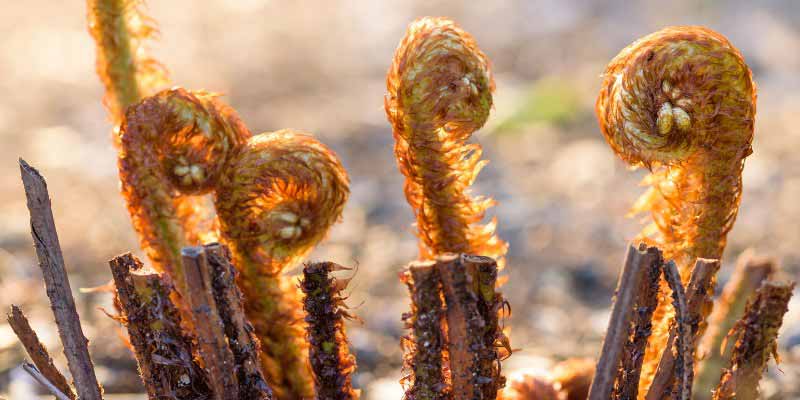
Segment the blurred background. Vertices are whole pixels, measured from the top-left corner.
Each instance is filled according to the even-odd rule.
[[[511,341],[518,350],[503,366],[508,371],[521,367],[542,369],[569,356],[596,356],[606,326],[611,298],[627,241],[636,235],[641,222],[624,216],[642,190],[638,185],[645,172],[628,170],[610,151],[598,130],[593,109],[605,64],[632,40],[668,25],[703,24],[723,33],[743,52],[758,85],[755,153],[748,158],[744,174],[745,189],[738,221],[730,235],[720,281],[728,279],[736,256],[749,246],[779,259],[786,272],[796,279],[800,270],[800,57],[800,1],[742,1],[560,1],[453,2],[424,0],[282,1],[248,0],[227,1],[149,0],[146,10],[160,25],[161,37],[150,45],[153,55],[169,68],[175,85],[221,92],[255,133],[289,127],[313,132],[340,155],[352,179],[352,195],[341,222],[312,257],[357,267],[348,302],[363,321],[349,324],[349,335],[360,366],[356,380],[366,399],[400,398],[402,314],[408,307],[407,292],[396,276],[417,254],[411,211],[402,195],[402,179],[393,158],[391,130],[382,108],[386,70],[409,21],[425,15],[451,17],[473,34],[492,62],[497,83],[494,112],[487,126],[475,136],[491,162],[478,179],[473,193],[493,196],[499,203],[490,213],[499,219],[499,235],[511,244],[506,274],[511,279],[502,289],[512,306]],[[99,309],[111,307],[110,294],[78,292],[78,288],[105,285],[111,278],[106,259],[139,248],[120,194],[109,122],[100,101],[104,93],[94,70],[94,45],[85,29],[85,6],[79,2],[28,1],[3,3],[0,19],[0,305],[6,311],[12,302],[22,305],[59,365],[65,366],[31,241],[16,158],[23,157],[47,177],[67,265],[93,355],[107,393],[133,393],[130,398],[143,399],[133,359],[118,337],[116,324]],[[793,301],[780,337],[781,369],[771,364],[762,392],[769,398],[797,398],[800,374],[800,300]],[[16,400],[30,398],[36,386],[18,367],[25,355],[4,320],[0,324],[0,393]]]

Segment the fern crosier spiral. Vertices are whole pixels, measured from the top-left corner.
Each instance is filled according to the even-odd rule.
[[[670,27],[644,37],[624,49],[608,65],[596,107],[599,124],[607,141],[618,156],[631,165],[648,167],[651,173],[645,181],[650,187],[634,206],[634,212],[649,211],[653,222],[639,234],[639,239],[659,246],[664,252],[665,257],[677,261],[684,282],[688,279],[694,261],[699,257],[717,259],[722,256],[727,236],[736,218],[742,190],[741,174],[745,158],[751,153],[756,105],[755,85],[748,67],[739,51],[722,35],[704,27]],[[644,363],[640,393],[646,390],[664,346],[670,313],[666,296],[663,289]]]
[[[163,91],[129,107],[122,126],[120,138],[119,168],[122,191],[142,246],[158,270],[168,272],[181,292],[183,281],[181,248],[198,242],[203,232],[187,230],[184,221],[200,217],[206,210],[186,206],[192,204],[181,201],[185,196],[206,193],[214,188],[233,149],[243,145],[251,134],[233,109],[223,103],[214,95],[204,92],[190,92],[180,88]]]
[[[495,204],[492,199],[470,197],[467,190],[487,161],[479,159],[482,153],[480,145],[466,143],[472,133],[482,127],[488,118],[492,105],[492,91],[494,87],[488,58],[479,50],[473,37],[449,20],[442,18],[422,18],[412,23],[396,51],[387,78],[388,93],[385,98],[385,109],[395,137],[395,152],[400,170],[406,177],[404,192],[416,215],[421,259],[428,259],[445,252],[481,254],[502,260],[507,248],[506,244],[495,235],[495,220],[485,225],[480,224],[487,208]]]
[[[339,219],[349,194],[348,178],[339,160],[333,152],[309,135],[289,130],[256,135],[234,153],[218,183],[215,199],[223,239],[232,250],[234,263],[240,271],[239,284],[246,297],[245,311],[263,345],[262,367],[279,399],[312,398],[313,383],[308,361],[308,349],[303,328],[298,322],[303,320],[301,298],[295,282],[281,273],[286,267],[297,264],[325,235],[331,225]]]

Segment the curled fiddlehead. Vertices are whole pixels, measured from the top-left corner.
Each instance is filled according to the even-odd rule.
[[[467,191],[486,161],[481,159],[481,145],[466,143],[473,132],[482,127],[488,118],[492,104],[492,91],[494,86],[488,59],[478,48],[473,37],[449,20],[442,18],[422,18],[412,23],[396,51],[387,79],[388,94],[385,99],[385,108],[396,141],[395,152],[401,172],[406,176],[405,194],[416,215],[421,257],[426,260],[445,252],[479,254],[501,259],[508,246],[495,235],[495,221],[485,225],[480,224],[486,210],[494,203],[492,199],[470,197]]]
[[[180,202],[187,195],[207,193],[214,188],[234,148],[244,145],[250,134],[233,109],[219,101],[214,95],[203,92],[190,92],[180,88],[163,91],[129,107],[122,126],[119,165],[122,192],[127,201],[134,226],[139,234],[142,246],[158,270],[169,272],[180,292],[183,282],[180,249],[186,245],[197,244],[203,233],[186,229],[185,221],[196,218],[206,211],[188,206],[192,203]]]
[[[234,263],[241,272],[238,280],[246,298],[245,310],[262,344],[262,362],[264,371],[278,398],[307,398],[313,396],[313,384],[307,358],[308,354],[303,329],[297,322],[302,320],[302,302],[295,283],[281,273],[286,267],[297,263],[323,238],[331,225],[339,219],[349,193],[347,175],[335,154],[311,136],[289,130],[256,135],[234,153],[218,183],[215,199],[223,239],[232,250]]]
[[[618,156],[631,165],[648,167],[652,172],[645,181],[650,187],[633,208],[635,212],[649,211],[653,222],[637,238],[660,247],[667,258],[675,260],[685,281],[696,258],[720,259],[724,249],[727,235],[735,220],[742,190],[741,176],[744,160],[752,151],[756,96],[750,70],[738,50],[722,35],[703,27],[670,27],[642,38],[621,51],[608,65],[596,107],[600,127],[607,141]],[[670,311],[664,290],[654,320],[654,330],[645,356],[640,393],[646,389],[664,345]]]
[[[144,112],[145,105],[135,106],[147,97],[155,95],[158,89],[168,85],[167,70],[145,51],[145,41],[156,34],[155,22],[140,10],[143,6],[141,0],[87,0],[87,14],[89,31],[96,43],[96,70],[106,89],[104,102],[114,125],[114,142],[120,152],[120,172],[123,182],[123,194],[127,201],[133,223],[150,258],[159,270],[170,271],[169,265],[178,265],[180,247],[196,243],[199,233],[209,233],[210,219],[207,215],[208,211],[201,198],[175,195],[167,182],[159,184],[158,180],[169,176],[153,172],[157,162],[146,138],[135,138],[128,132],[127,145],[122,144],[126,112],[129,107],[139,107],[139,118]],[[129,183],[141,179],[147,188],[136,191]],[[181,281],[177,280],[176,284],[180,289]],[[195,168],[194,177],[200,176]],[[200,93],[200,97],[211,97]],[[150,107],[158,103],[151,101]]]

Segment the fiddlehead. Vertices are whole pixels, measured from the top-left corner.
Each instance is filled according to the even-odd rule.
[[[140,0],[87,0],[88,29],[96,44],[96,70],[106,89],[104,101],[114,126],[113,140],[120,153],[120,166],[126,153],[139,152],[144,154],[153,152],[146,148],[136,149],[130,146],[130,139],[127,148],[123,149],[121,134],[127,108],[135,105],[147,97],[155,94],[158,89],[168,85],[167,70],[145,52],[144,43],[156,33],[155,22],[141,12],[142,4]],[[165,196],[165,192],[170,192],[171,188],[152,189],[157,183],[152,171],[153,163],[127,162],[127,171],[120,171],[123,182],[126,178],[153,176],[147,182],[153,194],[149,196],[147,190],[140,190],[139,196],[131,196],[132,188],[123,186],[123,194],[127,201],[133,224],[146,248],[150,259],[162,270],[167,259],[180,259],[177,253],[181,246],[195,244],[199,232],[207,232],[211,223],[207,208],[201,198]],[[155,220],[148,222],[147,213],[152,214],[155,207],[161,210],[160,216],[150,215],[158,220],[158,232],[147,224],[156,224]],[[152,246],[154,242],[159,240],[167,247]],[[139,205],[146,205],[151,211],[140,210]],[[180,287],[181,281],[175,281]]]
[[[124,117],[125,109],[145,97],[154,94],[157,89],[165,86],[168,82],[166,69],[144,51],[144,42],[155,34],[156,30],[154,22],[140,11],[141,0],[87,0],[87,14],[89,31],[96,43],[96,70],[106,89],[105,104],[109,111],[115,126],[119,125]]]
[[[401,172],[406,176],[405,194],[416,215],[421,257],[426,260],[445,252],[478,254],[502,259],[508,246],[495,235],[495,220],[485,226],[480,224],[486,209],[494,204],[492,199],[470,197],[467,192],[486,160],[480,160],[481,148],[478,144],[466,144],[469,137],[487,121],[492,105],[492,92],[494,85],[487,58],[478,48],[473,38],[451,21],[443,18],[423,18],[412,23],[396,51],[387,79],[386,113],[392,126],[395,140],[395,152]]]
[[[122,126],[119,165],[122,192],[127,201],[135,229],[139,234],[142,246],[158,270],[168,272],[180,290],[183,280],[180,251],[182,247],[198,243],[201,233],[187,229],[183,222],[196,217],[205,210],[185,207],[181,201],[186,195],[207,193],[214,188],[233,149],[244,144],[250,134],[233,109],[219,101],[216,96],[203,92],[189,92],[179,87],[161,92],[129,107]]]
[[[719,259],[725,246],[726,236],[734,223],[741,195],[741,174],[744,158],[751,153],[755,111],[755,88],[750,71],[739,52],[721,35],[703,27],[671,27],[644,37],[624,49],[608,65],[596,107],[596,112],[602,132],[614,151],[629,164],[647,166],[652,172],[645,182],[651,187],[635,206],[633,211],[649,211],[653,222],[638,238],[660,247],[667,258],[677,261],[683,280],[687,279],[696,257]],[[643,370],[640,393],[645,390],[662,350],[667,331],[668,307],[662,290]]]
[[[287,267],[297,263],[323,238],[331,225],[339,219],[349,192],[347,175],[335,154],[311,136],[287,130],[256,135],[234,153],[218,183],[215,200],[224,240],[232,250],[234,263],[241,272],[239,282],[246,299],[245,310],[262,344],[262,368],[279,399],[313,397],[313,386],[303,328],[299,323],[302,319],[302,305],[296,283],[280,273]]]

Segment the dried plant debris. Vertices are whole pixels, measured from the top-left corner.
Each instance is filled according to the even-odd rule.
[[[7,316],[8,322],[14,332],[24,347],[27,353],[40,373],[45,378],[57,389],[71,400],[76,400],[76,396],[63,374],[56,368],[50,355],[44,346],[40,341],[37,334],[31,327],[26,317],[20,308],[16,305],[12,305],[11,313]]]
[[[649,247],[642,243],[637,247],[629,246],[620,276],[606,334],[598,361],[594,379],[590,388],[589,399],[594,400],[605,400],[613,398],[617,393],[630,392],[630,388],[622,387],[633,383],[621,380],[627,376],[638,374],[637,368],[641,367],[641,361],[632,356],[627,365],[633,370],[627,371],[621,371],[623,351],[635,352],[639,343],[631,343],[632,338],[630,333],[632,320],[634,321],[634,308],[637,303],[645,304],[645,299],[640,299],[640,293],[651,291],[649,279],[652,279],[653,269],[660,270],[663,260],[661,251],[654,247]]]
[[[761,286],[762,282],[769,279],[778,268],[775,259],[755,255],[753,251],[746,251],[739,257],[734,273],[724,288],[720,297],[714,304],[714,309],[709,318],[709,327],[698,349],[698,356],[703,359],[698,366],[693,391],[695,400],[709,400],[719,380],[721,370],[729,364],[734,341],[727,341],[728,332],[743,315],[748,299]]]
[[[408,384],[405,394],[406,400],[429,400],[450,399],[449,374],[443,369],[447,358],[446,340],[443,327],[444,305],[441,290],[441,279],[433,261],[412,262],[401,277],[409,289],[411,300],[411,311],[402,316],[407,328],[411,330],[411,334],[402,338],[402,345],[405,353],[404,368],[409,375],[404,379]]]
[[[617,400],[636,400],[638,393],[638,387],[647,341],[651,333],[652,325],[652,317],[658,303],[658,293],[663,261],[661,252],[657,250],[650,250],[651,256],[646,264],[642,265],[642,270],[638,273],[644,275],[640,277],[635,302],[631,310],[632,318],[628,331],[628,338],[622,350],[622,357],[619,369],[617,373],[613,398]],[[640,245],[640,251],[647,248]]]
[[[124,254],[111,260],[110,265],[117,291],[116,299],[123,313],[120,318],[127,328],[139,366],[140,372],[150,399],[185,399],[212,398],[212,394],[202,368],[192,356],[192,338],[181,329],[179,312],[169,297],[173,287],[158,274],[142,271],[142,263],[130,254]]]
[[[437,258],[437,265],[442,281],[442,286],[446,304],[447,338],[453,397],[457,399],[494,399],[505,383],[505,379],[500,372],[500,348],[506,339],[499,325],[499,314],[505,303],[501,295],[495,291],[497,275],[497,263],[493,258],[480,256],[446,254]]]
[[[242,301],[243,297],[239,289],[235,284],[236,270],[230,262],[230,254],[227,248],[216,243],[204,246],[208,265],[210,270],[215,301],[219,315],[222,320],[226,336],[235,361],[240,397],[247,399],[267,400],[273,398],[272,392],[266,381],[260,368],[259,358],[260,344],[255,336],[253,327],[245,317]]]
[[[670,328],[670,336],[675,338],[668,343],[675,344],[667,349],[663,354],[674,353],[672,386],[665,387],[663,392],[656,392],[656,398],[691,400],[691,388],[693,369],[693,329],[687,297],[676,264],[670,260],[664,266],[664,277],[672,293],[674,313],[674,319]],[[648,392],[648,397],[653,390],[652,386]]]
[[[350,353],[344,326],[344,318],[351,318],[347,311],[342,291],[350,280],[331,277],[331,272],[348,269],[332,262],[306,263],[303,272],[303,279],[300,284],[302,290],[305,295],[303,307],[306,312],[307,336],[310,346],[309,358],[315,377],[316,400],[350,400],[359,398],[359,392],[352,387],[352,375],[356,368],[355,357]]]
[[[769,282],[765,282],[749,300],[744,315],[731,331],[730,336],[735,342],[729,367],[723,371],[719,384],[713,395],[713,399],[718,400],[736,399],[741,400],[758,399],[758,384],[766,367],[767,362],[772,355],[777,359],[777,346],[776,339],[793,292],[795,284]]]
[[[26,196],[30,219],[31,233],[47,293],[69,369],[73,379],[78,397],[82,400],[101,400],[103,391],[97,380],[92,360],[88,350],[88,341],[84,335],[70,286],[51,207],[50,197],[45,179],[38,171],[23,160],[19,159],[20,173]]]
[[[693,270],[686,290],[686,299],[687,305],[686,312],[681,318],[689,324],[688,342],[682,347],[676,347],[674,354],[672,350],[674,346],[680,338],[680,330],[683,325],[680,320],[673,324],[667,343],[667,348],[662,355],[657,369],[646,397],[648,400],[655,399],[670,398],[674,386],[681,384],[680,370],[687,373],[687,380],[693,380],[693,370],[682,369],[678,362],[681,357],[685,363],[687,358],[693,359],[697,341],[705,328],[705,322],[704,315],[707,315],[712,305],[712,298],[714,291],[713,279],[719,269],[720,265],[719,260],[712,260],[698,259]],[[691,381],[682,383],[691,385]],[[681,354],[676,353],[681,350]]]

